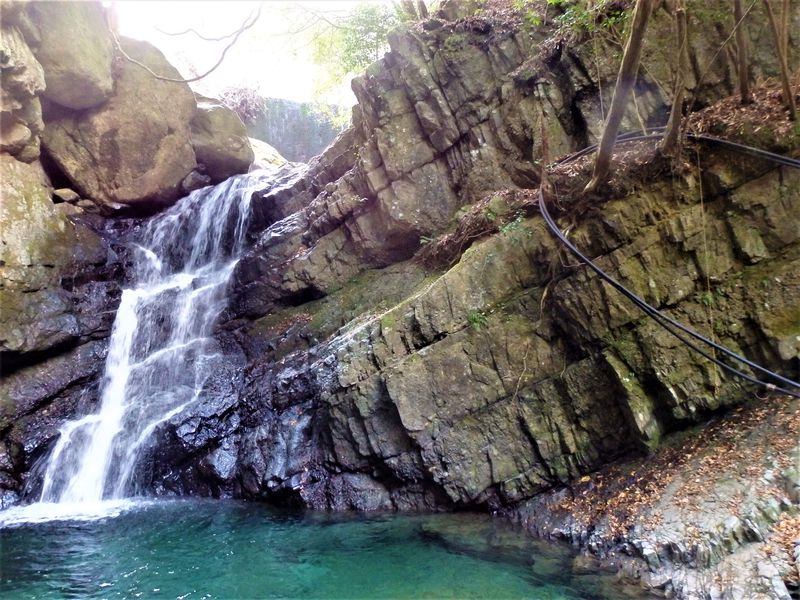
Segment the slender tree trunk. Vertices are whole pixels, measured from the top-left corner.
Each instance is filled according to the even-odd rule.
[[[586,187],[584,193],[593,192],[605,178],[609,170],[615,142],[619,127],[624,115],[628,97],[637,77],[643,44],[648,22],[653,6],[653,0],[637,0],[632,19],[631,31],[625,47],[611,103],[596,157],[592,179]]]
[[[661,148],[662,153],[669,156],[674,155],[677,149],[682,115],[682,108],[685,89],[685,80],[688,69],[687,24],[685,4],[685,0],[677,0],[675,6],[675,18],[677,30],[677,43],[679,54],[679,59],[675,78],[674,95],[672,106]]]
[[[780,23],[781,25],[781,34],[780,38],[781,44],[781,50],[786,59],[788,65],[788,29],[791,18],[790,11],[790,0],[783,0],[782,5],[781,19]]]
[[[770,5],[769,0],[763,0],[772,32],[781,70],[781,78],[783,90],[784,101],[789,112],[790,120],[797,120],[797,113],[794,95],[791,84],[787,60],[787,53],[783,50],[787,47],[782,38],[782,32],[788,33],[788,22],[783,22],[779,25],[776,21],[774,14]],[[782,12],[782,20],[788,21],[789,15],[787,9]]]
[[[738,53],[738,75],[741,100],[741,104],[749,104],[751,101],[749,79],[749,62],[747,48],[746,31],[742,22],[741,24],[744,15],[741,0],[734,0],[735,37]]]

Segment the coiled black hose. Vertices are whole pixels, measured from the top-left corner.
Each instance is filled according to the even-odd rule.
[[[728,372],[747,381],[796,398],[800,398],[800,383],[782,376],[734,352],[664,314],[617,281],[596,265],[570,242],[561,231],[547,210],[546,202],[540,187],[538,195],[540,211],[549,229],[568,250],[614,288],[632,301],[666,330],[687,346]],[[696,134],[689,134],[687,138],[719,144],[737,151],[757,156],[787,167],[800,169],[800,160],[794,159],[715,137]],[[777,385],[754,377],[716,358],[698,346],[679,331],[739,362],[783,384]],[[647,134],[630,133],[619,136],[617,143],[649,139],[656,140],[663,138],[663,128],[658,128]],[[571,162],[594,151],[598,145],[592,145],[557,161],[557,165]]]

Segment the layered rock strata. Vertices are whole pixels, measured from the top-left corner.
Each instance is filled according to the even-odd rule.
[[[352,127],[307,167],[288,166],[276,171],[274,185],[253,197],[249,250],[237,266],[229,306],[216,334],[231,368],[210,376],[203,399],[165,424],[143,464],[143,483],[157,493],[246,497],[329,509],[498,509],[517,516],[539,533],[552,534],[530,515],[544,509],[537,500],[623,457],[643,455],[666,437],[741,403],[750,391],[713,369],[563,253],[526,197],[539,182],[544,147],[551,156],[576,149],[595,138],[613,78],[612,62],[591,61],[589,48],[486,16],[444,21],[456,10],[391,37],[391,52],[353,84],[358,100]],[[703,147],[698,170],[630,169],[632,181],[589,209],[560,194],[553,210],[572,223],[570,238],[608,272],[652,304],[732,348],[791,377],[798,377],[800,266],[800,174]],[[91,404],[96,375],[79,352],[102,356],[102,341],[92,340],[40,364],[25,365],[4,388],[6,412],[0,425],[2,485],[12,494],[37,492],[35,460],[55,437],[54,423]],[[665,64],[651,53],[626,122],[632,129],[642,121],[660,125],[670,100],[653,78]],[[698,593],[702,583],[656,583],[651,538],[630,547],[631,573],[661,592]],[[68,376],[37,391],[28,384],[59,359],[73,364]],[[715,66],[698,98],[730,90],[729,65]],[[420,258],[427,248],[443,248],[447,233],[455,237],[453,256],[431,269]],[[776,502],[775,517],[798,510],[796,498]],[[785,566],[765,574],[777,598]],[[658,560],[683,565],[681,555],[657,547]],[[772,140],[780,151],[797,152],[796,138]],[[458,237],[476,219],[486,226],[477,233]],[[698,40],[693,55],[714,44],[710,36]],[[659,12],[653,31],[663,31],[667,18]],[[709,563],[730,565],[719,551]],[[562,172],[559,186],[580,175]],[[576,529],[575,544],[592,542]],[[756,61],[753,67],[768,72],[772,65]],[[652,534],[663,542],[669,531]]]

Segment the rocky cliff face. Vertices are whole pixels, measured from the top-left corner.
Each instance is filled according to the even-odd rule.
[[[0,115],[0,184],[2,193],[0,239],[0,355],[4,375],[0,393],[0,505],[13,501],[21,485],[20,474],[28,470],[64,419],[89,408],[96,399],[95,393],[127,259],[124,232],[136,226],[101,217],[119,209],[146,211],[174,201],[191,189],[247,171],[254,157],[242,123],[232,112],[206,99],[198,104],[187,84],[159,80],[129,59],[135,58],[165,77],[180,78],[158,50],[145,43],[124,39],[118,48],[100,3],[88,2],[2,2],[0,61],[2,108]]]
[[[743,402],[751,392],[692,353],[561,251],[532,204],[545,146],[549,157],[576,149],[596,138],[602,113],[601,96],[612,89],[613,62],[601,60],[594,49],[493,13],[462,18],[452,6],[420,28],[393,34],[390,53],[353,84],[358,100],[353,127],[306,167],[287,166],[277,172],[272,186],[253,196],[249,250],[238,265],[229,305],[216,334],[232,368],[210,378],[204,398],[160,429],[143,471],[155,493],[246,497],[329,509],[477,509],[507,511],[543,535],[567,531],[567,525],[544,527],[539,518],[557,512],[541,500],[622,457],[639,456],[660,446],[664,438]],[[587,162],[554,171],[548,195],[575,243],[607,271],[653,305],[741,353],[793,378],[799,374],[800,173],[701,146],[689,164],[674,168],[642,149],[626,154],[605,194],[587,204],[572,193],[587,174]],[[0,482],[11,494],[36,492],[35,461],[54,437],[56,423],[91,404],[104,341],[76,334],[81,344],[37,364],[23,365],[4,382]],[[633,129],[640,121],[661,124],[669,99],[655,80],[669,50],[654,43],[626,123]],[[613,553],[625,549],[636,567],[662,576],[659,590],[698,590],[664,565],[681,563],[681,554],[659,549],[663,564],[647,560],[653,546],[611,534],[593,544]],[[730,91],[730,65],[716,62],[696,96],[709,99]],[[782,499],[757,528],[763,538],[774,521],[797,510],[797,498]],[[797,131],[760,138],[776,150],[797,153]],[[697,36],[693,50],[697,71],[714,38]],[[781,458],[780,477],[797,486],[797,470]],[[668,35],[668,16],[657,14],[653,36]],[[566,538],[589,544],[591,530],[577,527]],[[767,73],[775,66],[758,56],[753,67]],[[777,452],[791,457],[797,442]],[[656,535],[663,541],[675,532],[667,528]],[[720,564],[724,553],[714,554],[708,565]],[[54,381],[50,368],[69,374]],[[702,525],[710,531],[719,524],[711,518]]]
[[[85,198],[105,208],[140,207],[139,211],[171,203],[192,189],[246,171],[254,159],[243,123],[231,111],[202,99],[199,106],[192,91],[159,51],[146,42],[119,39],[109,28],[103,7],[98,2],[7,2],[3,2],[2,49],[3,104],[2,121],[2,150],[24,162],[38,161],[40,142],[44,147],[43,164],[50,178],[73,188]]]

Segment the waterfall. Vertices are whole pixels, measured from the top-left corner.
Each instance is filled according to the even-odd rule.
[[[226,305],[228,281],[240,254],[248,218],[250,198],[262,175],[256,173],[232,178],[217,186],[195,191],[164,213],[150,220],[134,250],[133,287],[124,290],[113,326],[101,389],[99,411],[65,424],[48,459],[40,501],[73,505],[130,497],[137,463],[157,427],[197,400],[207,378],[221,358],[211,335],[215,322]]]

